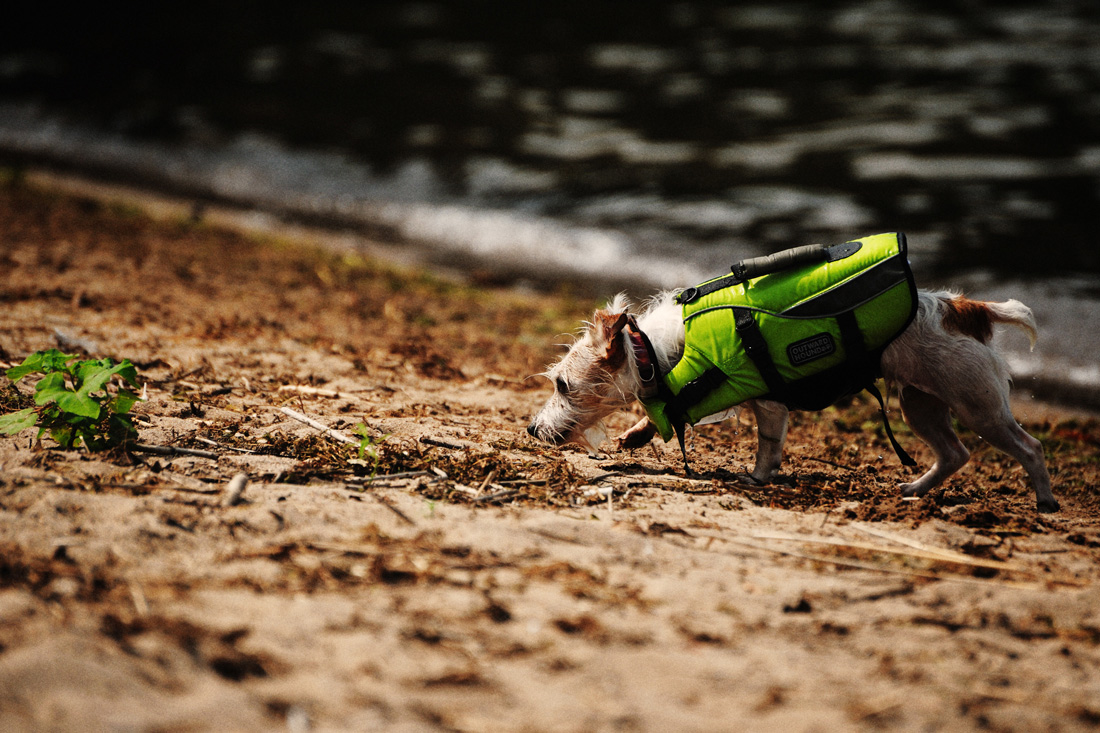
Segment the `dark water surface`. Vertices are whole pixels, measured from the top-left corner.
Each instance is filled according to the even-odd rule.
[[[0,160],[46,162],[347,224],[434,249],[443,261],[464,261],[504,278],[585,278],[650,287],[683,285],[720,272],[738,258],[817,241],[833,243],[872,232],[902,230],[910,236],[912,262],[925,282],[959,282],[977,295],[1018,297],[1036,309],[1043,332],[1039,356],[1025,354],[1023,338],[1006,341],[1016,375],[1097,386],[1100,256],[1095,234],[1100,196],[1100,4],[1083,0],[1041,3],[853,1],[776,4],[574,2],[202,3],[122,12],[88,4],[59,19],[46,7],[29,10],[40,18],[0,30]]]

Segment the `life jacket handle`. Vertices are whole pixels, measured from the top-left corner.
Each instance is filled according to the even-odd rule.
[[[771,273],[825,261],[829,259],[829,250],[822,244],[811,244],[785,250],[769,255],[751,258],[740,261],[731,267],[731,271],[740,281],[745,281]]]

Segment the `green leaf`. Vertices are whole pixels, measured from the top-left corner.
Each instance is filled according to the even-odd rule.
[[[68,362],[78,357],[73,354],[65,354],[56,349],[51,349],[34,353],[27,356],[22,364],[7,370],[6,375],[14,382],[31,373],[40,372],[47,374],[65,370]]]
[[[65,375],[60,372],[54,372],[41,379],[36,385],[35,400],[36,404],[42,405],[52,401],[56,401],[57,397],[64,393],[69,393],[65,381]]]
[[[136,394],[127,390],[119,390],[118,395],[107,404],[110,411],[120,415],[124,415],[128,414],[133,405],[141,399]]]
[[[124,365],[112,365],[110,361],[105,359],[97,362],[84,362],[80,364],[77,373],[77,379],[79,383],[78,391],[85,394],[100,390]]]
[[[116,374],[133,387],[140,387],[136,367],[127,359],[125,359],[118,365]]]
[[[131,420],[128,416],[122,415],[112,415],[108,423],[109,426],[107,436],[109,446],[119,445],[128,441],[137,439],[138,433]]]
[[[12,382],[16,382],[28,374],[39,371],[37,363],[27,364],[37,355],[32,355],[27,357],[23,364],[6,370],[5,374]]]
[[[36,387],[35,402],[40,406],[54,401],[60,410],[77,415],[94,419],[98,419],[101,413],[100,404],[86,394],[71,391],[66,387],[63,373],[55,372],[41,379]]]
[[[73,448],[78,438],[71,427],[64,426],[62,427],[54,427],[49,430],[51,438],[57,442],[63,448]]]
[[[0,433],[15,434],[25,429],[33,427],[37,421],[37,414],[33,408],[26,408],[0,417]]]

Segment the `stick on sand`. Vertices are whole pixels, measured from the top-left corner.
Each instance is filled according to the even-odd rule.
[[[296,411],[290,408],[280,406],[279,411],[291,418],[310,426],[320,431],[329,437],[340,442],[358,445],[358,441],[345,434],[328,427],[323,424]]]

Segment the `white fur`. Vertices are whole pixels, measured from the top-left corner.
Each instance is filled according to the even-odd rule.
[[[922,477],[901,487],[906,496],[922,496],[960,468],[970,455],[956,435],[951,422],[951,414],[994,446],[1018,459],[1028,472],[1041,511],[1057,511],[1041,445],[1017,424],[1009,409],[1009,373],[1002,359],[991,347],[974,338],[944,328],[944,314],[952,307],[953,293],[919,291],[917,314],[912,324],[884,350],[881,365],[885,380],[899,388],[903,415],[915,434],[931,447],[937,459]],[[569,387],[564,394],[558,389],[528,427],[530,435],[557,445],[574,442],[594,450],[606,435],[601,419],[634,403],[642,386],[634,356],[625,331],[606,337],[591,323],[564,358],[546,373],[553,381],[561,380]],[[663,372],[671,368],[682,356],[685,338],[680,306],[674,302],[676,290],[655,295],[636,318],[640,329],[649,337]],[[758,449],[752,478],[761,483],[770,480],[780,467],[788,425],[788,409],[779,403],[752,399],[745,403],[755,413],[758,430]],[[1021,327],[1033,345],[1038,331],[1031,310],[1017,300],[983,304],[992,321]],[[654,433],[646,418],[619,437],[620,445],[643,445]],[[595,319],[603,323],[628,310],[629,302],[620,294]],[[618,368],[610,371],[600,357],[621,346],[627,355]]]

